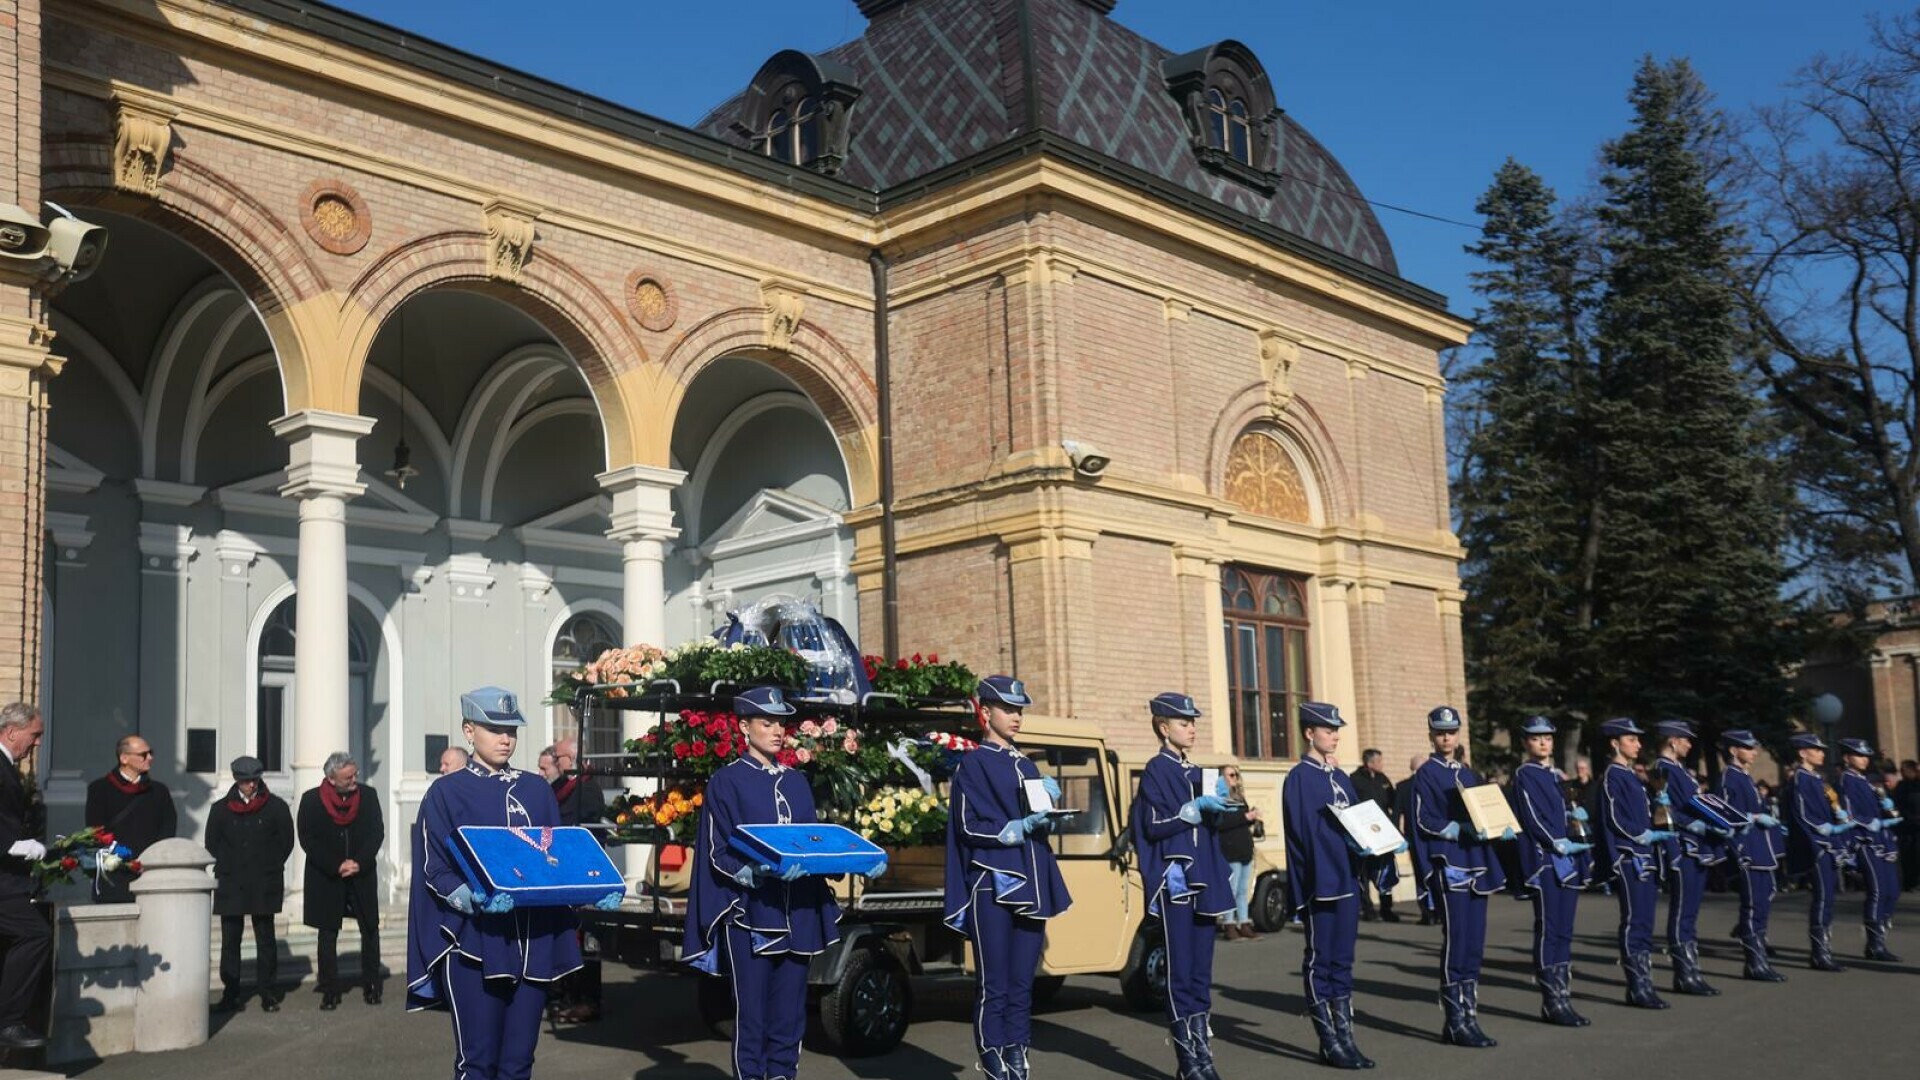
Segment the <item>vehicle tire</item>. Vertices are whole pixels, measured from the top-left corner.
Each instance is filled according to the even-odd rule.
[[[1158,921],[1143,924],[1136,936],[1120,976],[1123,997],[1129,1006],[1139,1012],[1165,1007],[1167,993],[1167,959],[1164,939]]]
[[[1036,975],[1032,984],[1031,1001],[1034,1008],[1044,1007],[1051,1002],[1065,985],[1066,976],[1051,975]]]
[[[819,1000],[818,1011],[821,1033],[830,1052],[842,1057],[860,1057],[885,1053],[900,1043],[910,1023],[912,996],[907,971],[891,956],[877,949],[859,949],[850,955],[837,984],[826,989]]]
[[[734,1032],[735,1010],[731,981],[727,978],[699,975],[694,977],[697,981],[697,1003],[702,1022],[715,1037],[731,1041]]]
[[[1282,875],[1275,871],[1261,876],[1256,885],[1250,909],[1251,920],[1258,931],[1265,933],[1278,933],[1284,929],[1287,921],[1286,908],[1288,899],[1286,883]]]

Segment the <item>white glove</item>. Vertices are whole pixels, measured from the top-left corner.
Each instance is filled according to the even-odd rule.
[[[33,861],[38,861],[45,858],[47,849],[40,841],[33,839],[22,839],[14,843],[8,850],[9,855],[16,856]]]

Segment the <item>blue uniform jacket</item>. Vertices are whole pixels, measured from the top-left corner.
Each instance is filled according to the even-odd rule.
[[[1882,789],[1878,788],[1864,775],[1849,769],[1842,774],[1840,792],[1843,802],[1855,821],[1863,825],[1852,830],[1850,838],[1856,853],[1863,857],[1892,862],[1898,861],[1898,840],[1889,829],[1883,828],[1877,832],[1864,828],[1864,823],[1878,821],[1884,816],[1880,803]]]
[[[1349,846],[1346,832],[1330,811],[1354,805],[1359,799],[1349,777],[1339,769],[1308,756],[1288,772],[1283,782],[1283,820],[1291,910],[1304,909],[1309,903],[1339,900],[1358,895],[1357,857]]]
[[[459,826],[559,827],[559,808],[551,788],[539,774],[507,769],[495,772],[476,761],[465,769],[435,779],[424,798],[411,837],[413,876],[409,906],[407,1007],[411,1010],[445,1006],[432,974],[437,966],[456,953],[481,964],[486,977],[550,983],[582,966],[575,914],[567,908],[521,908],[501,914],[461,914],[444,901],[467,881],[452,860],[448,841]]]
[[[1217,814],[1201,813],[1196,824],[1180,818],[1180,809],[1196,796],[1202,770],[1168,748],[1147,762],[1130,815],[1135,847],[1140,856],[1144,887],[1149,899],[1149,913],[1159,915],[1163,901],[1193,899],[1195,914],[1215,916],[1234,911],[1236,906],[1229,882],[1229,872],[1217,838]]]
[[[1757,870],[1770,870],[1778,868],[1781,849],[1776,828],[1755,823],[1741,829],[1729,843],[1732,852],[1744,867]],[[1751,816],[1768,813],[1750,773],[1730,762],[1720,775],[1716,793],[1732,807]]]
[[[1040,778],[1038,768],[1017,749],[986,742],[964,756],[951,781],[945,887],[945,923],[965,933],[974,890],[983,875],[991,874],[995,900],[1017,915],[1045,920],[1066,911],[1072,901],[1044,833],[1030,834],[1008,846],[999,839],[1009,824],[1026,816],[1020,781]]]
[[[1554,846],[1556,841],[1566,839],[1567,809],[1558,772],[1551,766],[1528,761],[1517,768],[1508,791],[1509,800],[1522,826],[1523,834],[1516,845],[1516,857],[1523,885],[1536,887],[1543,872],[1556,872]],[[1562,856],[1556,875],[1562,885],[1576,885],[1584,875],[1579,862],[1570,856]]]
[[[1609,764],[1602,778],[1596,850],[1601,854],[1597,867],[1601,880],[1608,880],[1617,875],[1629,875],[1643,879],[1658,869],[1651,846],[1634,839],[1652,830],[1650,799],[1645,785],[1632,768],[1616,761]]]
[[[1701,789],[1684,764],[1662,757],[1653,764],[1665,778],[1671,822],[1679,837],[1660,844],[1663,866],[1674,867],[1680,858],[1687,858],[1701,865],[1714,865],[1725,860],[1726,854],[1723,835],[1711,826],[1706,834],[1700,836],[1686,830],[1688,823],[1703,821],[1688,803]]]
[[[1818,774],[1805,768],[1796,768],[1782,794],[1782,816],[1788,828],[1788,866],[1791,873],[1802,874],[1812,869],[1820,854],[1837,857],[1844,853],[1848,838],[1844,831],[1828,836],[1821,836],[1814,826],[1835,824],[1834,807],[1828,796],[1828,787]]]
[[[1498,891],[1505,886],[1505,875],[1490,842],[1479,841],[1455,788],[1479,786],[1482,781],[1474,771],[1455,760],[1434,753],[1409,780],[1413,786],[1414,834],[1411,838],[1416,865],[1424,878],[1436,862],[1442,864],[1446,888],[1455,891],[1469,890],[1484,895]],[[1445,839],[1441,834],[1451,822],[1459,824],[1458,839]]]
[[[705,789],[696,841],[682,957],[699,970],[716,975],[721,969],[727,924],[740,925],[751,931],[753,952],[763,955],[785,953],[814,956],[838,941],[839,910],[825,879],[809,876],[789,882],[773,878],[748,889],[735,877],[749,862],[730,847],[734,827],[745,824],[806,824],[818,821],[809,783],[803,773],[743,756],[716,771]]]

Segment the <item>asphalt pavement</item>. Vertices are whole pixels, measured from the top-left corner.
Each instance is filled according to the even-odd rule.
[[[1530,908],[1505,896],[1493,898],[1481,1002],[1482,1025],[1501,1045],[1480,1051],[1446,1047],[1436,1040],[1441,1017],[1436,994],[1440,931],[1413,923],[1362,925],[1356,969],[1356,1039],[1380,1065],[1374,1074],[1470,1079],[1489,1069],[1563,1078],[1625,1075],[1636,1069],[1681,1076],[1776,1075],[1801,1068],[1885,1072],[1899,1061],[1898,1041],[1920,992],[1920,929],[1897,926],[1890,942],[1903,964],[1860,962],[1859,894],[1843,896],[1833,938],[1848,972],[1823,975],[1805,967],[1805,892],[1779,897],[1772,936],[1788,983],[1768,986],[1739,979],[1739,949],[1725,937],[1735,914],[1731,896],[1709,895],[1701,918],[1703,967],[1722,996],[1688,999],[1669,993],[1664,958],[1655,958],[1659,984],[1674,1008],[1655,1013],[1626,1007],[1613,952],[1614,900],[1598,895],[1584,896],[1574,950],[1576,1007],[1594,1021],[1586,1030],[1555,1029],[1540,1022],[1530,972]],[[445,1013],[404,1013],[396,980],[383,1007],[367,1007],[355,995],[333,1013],[322,1013],[310,986],[292,995],[281,1013],[245,1012],[215,1019],[216,1029],[204,1047],[160,1054],[131,1054],[67,1070],[90,1080],[192,1080],[243,1076],[293,1080],[365,1080],[369,1077],[443,1077],[451,1074],[451,1029]],[[727,1044],[706,1033],[695,1006],[691,977],[608,969],[605,1020],[543,1034],[534,1074],[544,1080],[720,1080],[729,1076]],[[1267,1075],[1274,1070],[1319,1072],[1299,976],[1303,938],[1297,929],[1253,942],[1221,942],[1217,952],[1214,1031],[1218,1070],[1229,1080]],[[1128,1011],[1113,978],[1074,978],[1034,1020],[1033,1075],[1038,1078],[1167,1078],[1174,1064],[1159,1014]],[[845,1061],[809,1049],[800,1064],[803,1077],[951,1080],[974,1077],[969,1020],[971,985],[952,978],[916,981],[913,1023],[902,1046],[883,1056]],[[1920,894],[1907,895],[1903,908],[1920,906]]]

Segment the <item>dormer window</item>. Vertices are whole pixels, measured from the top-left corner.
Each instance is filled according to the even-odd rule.
[[[844,163],[850,138],[850,109],[860,94],[849,69],[833,61],[790,50],[775,55],[764,65],[746,91],[741,120],[732,130],[747,139],[756,151],[777,160],[832,175]]]
[[[1197,157],[1205,167],[1265,193],[1271,193],[1280,163],[1275,138],[1279,117],[1267,76],[1252,52],[1236,42],[1228,41],[1164,61],[1162,68],[1168,90],[1180,104]]]

